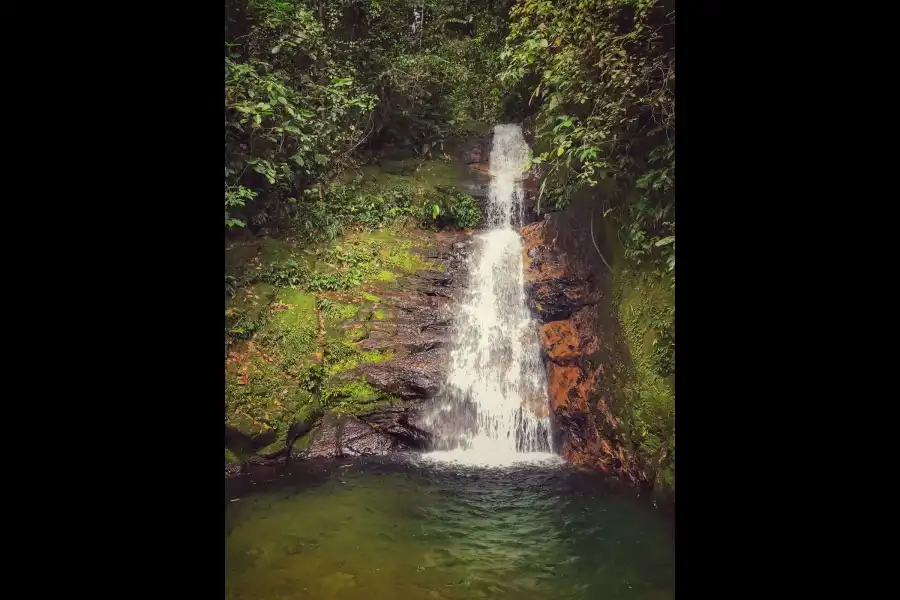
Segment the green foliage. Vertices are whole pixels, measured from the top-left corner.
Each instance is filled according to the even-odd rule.
[[[306,267],[302,267],[297,261],[290,259],[284,261],[271,264],[262,272],[256,276],[256,280],[284,287],[299,286],[306,282],[310,275],[309,271]]]
[[[670,320],[657,324],[657,337],[653,341],[654,348],[653,357],[653,362],[656,370],[661,376],[666,377],[675,373],[675,347],[674,324],[674,320]]]
[[[393,281],[396,273],[412,273],[429,265],[417,254],[410,252],[412,241],[400,239],[388,231],[377,234],[354,234],[345,236],[340,242],[307,250],[308,261],[299,261],[295,258],[275,260],[263,266],[249,277],[249,283],[265,283],[283,287],[295,288],[312,293],[351,290],[366,282],[377,281]],[[319,309],[327,312],[333,308],[330,300],[320,298],[317,302]]]
[[[426,157],[441,151],[445,139],[468,132],[476,121],[493,122],[499,113],[499,93],[494,87],[505,30],[506,3],[496,0],[485,3],[472,0],[426,0],[416,6],[424,10],[425,27],[411,29],[411,6],[408,0],[226,0],[225,91],[225,229],[242,227],[271,228],[291,226],[314,241],[336,239],[350,221],[374,228],[414,210],[396,198],[368,198],[348,203],[344,190],[332,191],[328,186],[338,175],[363,159],[362,153],[389,144]]]
[[[313,394],[319,394],[325,377],[325,370],[324,366],[318,364],[314,364],[302,372],[298,378],[299,386]]]
[[[535,110],[536,135],[542,150],[532,162],[548,166],[548,177],[541,189],[541,200],[546,192],[550,207],[560,208],[569,202],[581,186],[601,189],[604,211],[613,211],[623,230],[626,255],[636,262],[651,262],[674,272],[675,201],[674,4],[669,0],[521,0],[511,11],[502,81],[518,90],[520,101]]]
[[[480,209],[472,196],[463,193],[455,192],[453,201],[450,206],[449,212],[454,224],[459,228],[466,229],[474,228],[479,226],[482,220],[482,214]]]

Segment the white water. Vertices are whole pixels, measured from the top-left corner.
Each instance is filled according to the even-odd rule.
[[[517,230],[523,223],[523,198],[522,179],[528,148],[519,125],[496,125],[490,159],[491,185],[485,232],[476,237],[476,247],[470,259],[470,297],[459,307],[449,378],[430,423],[436,433],[438,451],[428,454],[426,458],[471,464],[504,465],[516,462],[555,459],[551,451],[545,374],[540,354],[536,328],[526,304],[521,238]]]

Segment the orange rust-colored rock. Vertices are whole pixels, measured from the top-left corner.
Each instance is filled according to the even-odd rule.
[[[578,333],[569,320],[551,322],[540,326],[539,334],[541,343],[550,358],[555,361],[574,359],[582,355]]]
[[[583,411],[587,411],[587,397],[584,378],[582,370],[576,366],[564,366],[551,362],[548,366],[548,388],[551,410],[565,409]]]
[[[557,253],[552,251],[552,247],[544,242],[544,222],[536,222],[522,228],[520,232],[523,238],[523,263],[525,267],[525,278],[527,282],[546,281],[565,277],[567,273],[566,266]]]
[[[570,320],[572,328],[577,334],[582,356],[588,356],[597,352],[601,346],[601,341],[598,334],[601,328],[598,322],[597,310],[593,307],[589,306],[581,309],[572,314]]]
[[[611,400],[603,383],[610,355],[604,347],[603,334],[611,331],[601,323],[601,316],[603,293],[600,284],[608,273],[594,270],[581,252],[585,245],[581,242],[573,243],[570,223],[563,230],[554,220],[543,220],[523,227],[523,262],[529,295],[529,305],[539,321],[539,339],[547,359],[547,376],[550,412],[560,434],[561,453],[572,464],[608,472],[621,473],[632,468],[626,450],[618,438],[619,422],[611,408]]]
[[[613,455],[614,453],[612,448],[608,441],[604,439],[600,439],[600,445],[604,452],[609,455]]]

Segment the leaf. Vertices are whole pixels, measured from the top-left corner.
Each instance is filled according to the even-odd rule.
[[[562,145],[558,147],[557,152],[557,156],[562,156],[562,155],[565,151],[564,145],[563,147]]]
[[[668,236],[658,240],[655,244],[655,246],[658,247],[664,246],[675,242],[675,236]]]

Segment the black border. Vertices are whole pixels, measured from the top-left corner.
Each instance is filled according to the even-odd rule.
[[[97,288],[82,292],[103,307],[97,319],[107,330],[98,350],[116,367],[103,369],[112,379],[100,383],[110,400],[100,408],[88,398],[88,430],[105,439],[85,461],[102,491],[90,490],[88,502],[101,504],[81,545],[98,544],[93,536],[110,536],[100,555],[85,551],[93,578],[119,580],[143,597],[225,598],[225,562],[223,430],[224,362],[223,326],[224,231],[220,204],[222,173],[223,34],[220,5],[187,4],[174,10],[138,12],[128,18],[103,24],[118,40],[102,42],[103,54],[91,63],[107,93],[90,114],[104,122],[105,134],[92,134],[96,154],[75,158],[91,166],[89,190],[103,187],[109,200],[105,222],[81,234],[103,240],[92,257],[98,272]]]

